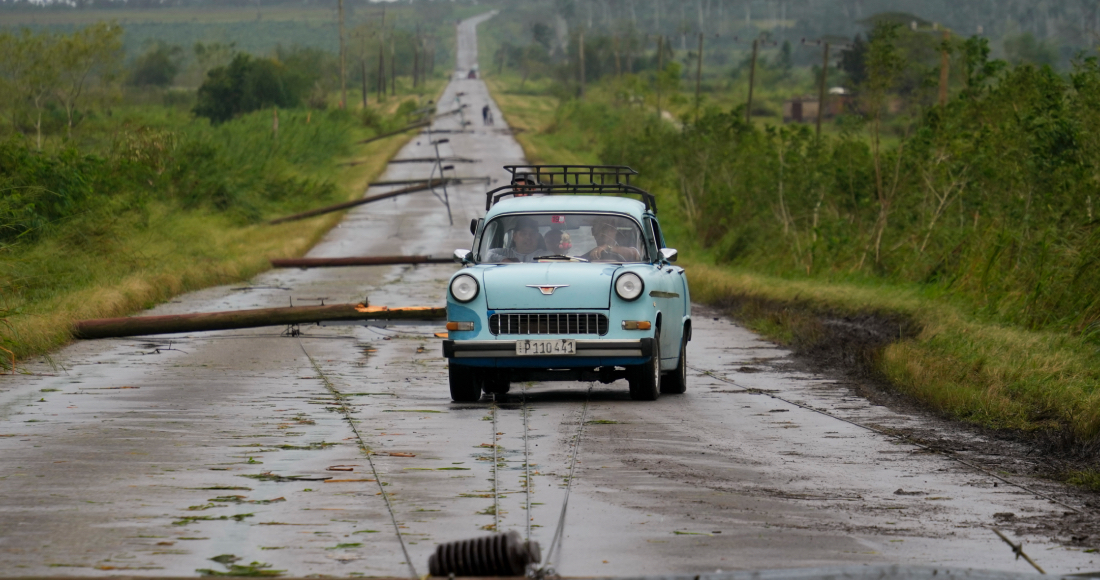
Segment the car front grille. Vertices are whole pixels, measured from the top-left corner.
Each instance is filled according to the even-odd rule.
[[[517,313],[515,314],[492,314],[489,319],[489,331],[495,335],[555,335],[574,335],[578,334],[605,335],[608,330],[608,319],[606,315],[597,313]]]

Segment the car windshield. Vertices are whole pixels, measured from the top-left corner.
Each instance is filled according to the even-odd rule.
[[[534,214],[510,214],[496,217],[484,227],[478,250],[477,262],[484,263],[550,262],[557,261],[624,262],[639,262],[647,260],[647,249],[637,222],[623,215],[590,213]]]

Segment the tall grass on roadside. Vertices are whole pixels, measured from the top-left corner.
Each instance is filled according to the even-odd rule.
[[[301,255],[340,217],[335,214],[287,225],[265,226],[261,220],[362,195],[363,185],[381,170],[404,141],[398,138],[356,147],[356,140],[405,122],[395,103],[381,114],[372,111],[368,119],[376,129],[363,128],[363,120],[344,111],[280,111],[278,135],[274,134],[272,111],[257,112],[217,126],[167,114],[161,109],[131,111],[122,125],[103,123],[95,134],[85,136],[83,150],[71,144],[52,152],[37,153],[18,137],[0,142],[0,345],[21,358],[47,351],[68,341],[72,320],[118,315],[154,305],[184,291],[246,278],[268,268],[268,258]],[[367,156],[366,162],[351,169],[337,169],[337,160],[352,154]]]
[[[1060,100],[1093,98],[1075,91],[1100,79],[1093,64],[1084,63],[1073,88],[1033,69],[1005,73],[1003,85],[965,97],[973,102],[951,104],[944,113],[929,112],[915,142],[887,154],[902,160],[898,190],[885,234],[884,259],[877,265],[867,248],[876,213],[869,150],[856,125],[819,143],[804,129],[782,127],[763,130],[744,124],[742,112],[705,111],[698,124],[657,121],[653,111],[618,101],[609,86],[593,87],[584,101],[513,95],[514,78],[489,83],[506,117],[529,129],[516,137],[540,162],[625,163],[640,171],[638,184],[657,193],[662,225],[688,268],[694,301],[724,305],[734,298],[765,305],[743,311],[748,324],[771,338],[799,348],[822,340],[819,318],[870,313],[908,318],[920,331],[883,348],[872,358],[872,369],[892,385],[946,416],[993,428],[1044,434],[1063,450],[1093,455],[1100,444],[1100,328],[1093,309],[1100,292],[1096,209],[1089,215],[1088,192],[1098,168],[1094,112],[1062,105]],[[1009,147],[1038,147],[1051,142],[1077,148],[1075,164],[1041,167],[1039,153],[1010,152]],[[941,206],[942,186],[966,169],[965,189],[952,191]],[[1023,90],[1019,99],[1007,98],[1017,83],[1040,83],[1048,92]],[[1024,174],[1004,169],[1033,157],[1036,171]],[[1033,192],[1027,228],[1019,228],[1028,200],[1019,193],[1024,186]],[[1065,141],[1043,128],[1044,116],[1072,138]],[[983,107],[991,109],[979,117],[966,118]],[[1017,107],[1020,113],[1004,114],[1004,107]]]
[[[760,274],[749,270],[722,268],[691,261],[688,266],[693,299],[705,303],[727,304],[732,298],[769,302],[811,317],[832,317],[870,313],[907,316],[919,330],[914,336],[890,343],[872,360],[873,368],[900,391],[922,401],[946,416],[994,428],[1059,434],[1062,451],[1096,450],[1100,443],[1100,351],[1081,337],[1054,331],[1036,331],[978,321],[954,305],[930,300],[920,287],[913,285],[858,283],[829,283],[816,280],[793,280]],[[812,324],[795,324],[788,320],[771,321],[772,312],[761,312],[746,321],[757,330],[788,345],[809,347],[822,339]]]

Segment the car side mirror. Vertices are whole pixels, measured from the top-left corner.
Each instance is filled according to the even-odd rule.
[[[663,248],[659,250],[662,260],[670,263],[675,262],[678,256],[678,252],[676,249],[668,248]]]
[[[466,249],[456,249],[453,254],[453,258],[456,263],[464,264],[468,263],[471,251]]]
[[[479,220],[476,218],[472,218],[470,224],[470,234],[475,235]]]

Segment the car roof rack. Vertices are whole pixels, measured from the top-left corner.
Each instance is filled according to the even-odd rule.
[[[486,211],[506,196],[581,194],[639,196],[647,209],[656,214],[657,209],[654,195],[642,189],[630,184],[631,177],[639,173],[628,166],[598,165],[508,165],[503,168],[512,175],[511,183],[487,192]]]

